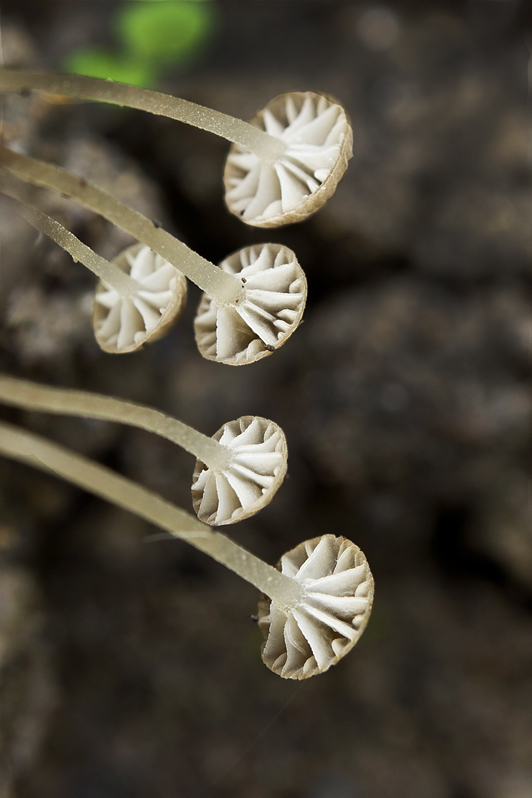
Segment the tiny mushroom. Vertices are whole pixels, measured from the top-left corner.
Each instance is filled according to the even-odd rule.
[[[248,224],[261,227],[272,227],[300,221],[316,211],[332,196],[352,156],[352,130],[345,110],[336,100],[326,95],[312,92],[290,92],[274,98],[249,123],[176,97],[128,85],[75,75],[60,75],[0,69],[0,91],[24,91],[33,90],[113,103],[169,117],[211,132],[233,143],[227,160],[224,177],[228,209]]]
[[[307,296],[307,284],[305,275],[293,252],[286,247],[274,244],[264,244],[244,248],[234,253],[220,263],[220,268],[240,281],[242,288],[241,296],[232,303],[218,302],[210,295],[204,294],[199,306],[195,321],[195,331],[198,348],[204,358],[231,365],[241,365],[253,362],[266,356],[286,342],[298,326],[303,314]]]
[[[12,199],[18,212],[35,228],[55,241],[77,261],[82,263],[100,278],[94,300],[93,325],[96,339],[102,350],[115,354],[131,353],[164,336],[180,317],[186,303],[187,285],[185,277],[171,264],[142,244],[136,244],[128,248],[110,262],[98,255],[58,222],[30,205],[3,187],[1,192]]]
[[[348,161],[352,156],[352,130],[345,111],[338,102],[324,95],[311,92],[292,92],[276,97],[250,122],[280,140],[286,147],[277,159],[262,158],[236,144],[232,145],[226,164],[224,175],[226,191],[226,203],[230,211],[250,225],[268,228],[301,221],[319,209],[333,194],[348,165]]]
[[[270,244],[247,247],[233,254],[218,267],[195,252],[163,229],[101,189],[61,168],[0,147],[0,165],[24,181],[58,191],[75,199],[131,234],[198,285],[206,294],[199,307],[195,328],[199,351],[204,357],[231,365],[242,365],[254,362],[270,354],[285,343],[301,321],[307,296],[306,279],[294,253],[285,246]],[[94,318],[101,323],[101,336],[117,334],[114,325],[119,312],[110,308],[108,320],[103,320],[98,312]],[[105,296],[98,295],[98,304],[111,303],[117,293],[108,292]],[[151,256],[139,250],[139,274],[144,262]],[[146,280],[158,279],[147,274]]]
[[[186,277],[171,264],[144,244],[137,243],[122,251],[111,263],[124,274],[136,289],[134,293],[122,293],[113,282],[102,278],[97,287],[94,301],[93,322],[96,338],[102,350],[111,353],[131,352],[148,343],[163,337],[180,316],[186,302],[187,288]]]
[[[194,509],[201,520],[211,525],[221,525],[236,522],[253,515],[269,503],[283,481],[286,473],[288,453],[285,436],[281,428],[273,422],[260,417],[246,416],[225,424],[213,437],[227,452],[227,463],[224,468],[212,466],[198,458],[193,476],[192,492]]]
[[[302,584],[302,597],[297,604],[265,598],[259,604],[258,621],[266,639],[262,649],[262,660],[270,669],[284,678],[303,679],[325,671],[348,653],[358,640],[368,621],[372,607],[374,588],[373,579],[365,556],[355,544],[343,537],[328,534],[304,542],[282,556],[278,567],[282,573]]]
[[[159,526],[173,535],[183,539],[224,565],[263,592],[270,600],[261,602],[259,623],[268,637],[263,647],[263,662],[283,678],[304,679],[323,672],[345,655],[358,640],[368,621],[373,597],[373,581],[366,559],[357,546],[344,538],[328,534],[303,543],[283,556],[281,572],[173,504],[105,467],[34,434],[0,421],[0,453],[7,456],[53,473]]]
[[[32,410],[101,419],[136,426],[164,437],[196,456],[197,460],[193,475],[192,494],[194,509],[201,520],[214,526],[232,524],[257,513],[270,502],[284,480],[287,468],[288,453],[285,435],[276,423],[260,417],[246,416],[227,423],[211,438],[178,420],[146,406],[93,393],[50,387],[0,374],[0,402]]]

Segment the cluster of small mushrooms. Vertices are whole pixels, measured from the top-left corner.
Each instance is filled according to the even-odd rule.
[[[0,402],[30,410],[83,416],[133,425],[167,438],[197,457],[190,490],[197,518],[110,470],[40,437],[7,424],[0,423],[0,453],[50,471],[146,519],[204,551],[263,591],[258,620],[266,639],[261,655],[268,668],[285,678],[303,679],[327,670],[354,646],[368,621],[373,599],[373,580],[364,554],[350,540],[330,534],[304,542],[284,555],[275,569],[212,528],[249,518],[270,502],[282,483],[287,469],[287,443],[282,429],[272,421],[248,415],[227,423],[211,438],[154,409],[98,394],[53,388],[0,375]],[[269,355],[288,340],[301,321],[307,296],[306,277],[293,252],[283,245],[268,243],[247,247],[230,255],[217,267],[156,224],[96,186],[59,167],[0,146],[0,177],[9,172],[18,182],[51,189],[72,198],[131,234],[138,241],[109,262],[97,254],[51,217],[26,202],[21,187],[1,180],[0,188],[26,220],[94,272],[99,279],[95,293],[93,321],[96,340],[105,353],[130,353],[163,336],[180,317],[186,300],[187,277],[204,291],[195,320],[196,345],[204,358],[231,365],[246,365]],[[352,132],[344,109],[332,98],[311,92],[295,92],[276,97],[249,123],[161,93],[95,79],[0,69],[0,91],[43,92],[128,106],[192,124],[226,138],[232,143],[224,174],[227,208],[249,225],[268,228],[302,220],[319,209],[334,192],[351,156]]]

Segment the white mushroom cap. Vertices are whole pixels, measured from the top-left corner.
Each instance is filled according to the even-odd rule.
[[[187,280],[173,265],[141,243],[133,245],[125,250],[112,261],[141,285],[141,290],[127,298],[100,281],[95,294],[93,321],[96,338],[101,348],[106,352],[115,353],[133,352],[148,343],[163,337],[179,318],[185,306],[187,293]]]
[[[296,606],[282,608],[266,597],[259,604],[259,624],[266,638],[262,648],[262,660],[273,671],[284,678],[304,679],[325,671],[348,653],[358,640],[368,621],[372,605],[374,590],[373,579],[365,556],[355,544],[345,538],[328,534],[302,543],[282,557],[278,568],[285,574],[296,579],[304,588],[303,598]]]
[[[231,306],[220,306],[205,293],[200,303],[194,323],[196,340],[200,353],[207,359],[231,365],[244,365],[258,360],[270,354],[277,348],[284,344],[300,323],[306,302],[307,292],[306,277],[293,252],[285,246],[274,244],[264,244],[244,248],[234,253],[219,264],[222,269],[241,278],[244,290],[243,298]]]
[[[193,477],[192,491],[193,507],[201,521],[213,525],[223,525],[235,523],[255,514],[269,503],[282,483],[286,474],[288,453],[285,436],[281,428],[273,422],[260,417],[246,416],[227,423],[211,437],[228,448],[227,466],[219,469],[207,467],[201,460],[197,459]]]
[[[250,225],[261,227],[272,227],[300,221],[316,211],[331,197],[347,168],[348,161],[352,156],[352,130],[344,108],[331,98],[311,92],[291,92],[275,98],[250,122],[286,144],[284,155],[274,161],[264,161],[233,143],[227,160],[224,175],[227,205],[230,211]]]

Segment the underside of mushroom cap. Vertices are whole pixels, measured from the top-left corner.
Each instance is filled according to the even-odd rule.
[[[100,280],[95,294],[93,320],[96,338],[101,348],[106,352],[119,354],[132,352],[164,336],[180,316],[185,306],[187,293],[187,280],[173,265],[141,243],[130,246],[112,261],[140,285],[140,290],[126,298]]]
[[[276,423],[260,417],[246,416],[227,423],[212,437],[229,450],[228,465],[222,469],[209,468],[201,460],[197,459],[193,477],[192,492],[193,506],[200,520],[215,526],[235,523],[255,514],[269,503],[282,483],[286,474],[288,454],[286,440],[282,430]]]
[[[296,579],[304,588],[303,599],[295,606],[283,609],[266,596],[259,604],[259,624],[266,639],[262,649],[262,659],[271,670],[284,678],[304,679],[325,671],[348,653],[358,640],[368,621],[373,601],[374,587],[373,579],[365,556],[355,544],[345,538],[329,534],[303,542],[284,555],[277,567],[286,575]]]
[[[224,178],[227,208],[249,225],[261,227],[273,227],[301,221],[316,211],[331,197],[347,168],[348,161],[352,156],[352,129],[345,111],[333,98],[311,92],[292,92],[275,97],[250,123],[283,141],[287,148],[282,156],[273,162],[263,161],[255,154],[245,151],[238,145],[232,144],[226,163]]]
[[[244,248],[232,254],[219,265],[221,269],[242,279],[244,290],[243,300],[231,306],[221,306],[205,294],[200,302],[194,324],[196,341],[201,355],[207,359],[231,365],[246,365],[267,356],[284,344],[300,323],[306,302],[307,292],[306,277],[293,252],[285,246],[274,244],[265,244]]]

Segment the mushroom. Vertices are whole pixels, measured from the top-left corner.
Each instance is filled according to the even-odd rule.
[[[194,509],[201,520],[213,526],[237,522],[253,515],[269,503],[282,483],[286,474],[288,453],[285,436],[281,428],[273,422],[260,417],[246,416],[225,424],[211,439],[227,450],[227,463],[224,468],[212,466],[205,460],[197,459],[193,477],[192,492]]]
[[[110,264],[136,286],[136,293],[132,296],[125,295],[110,281],[103,278],[97,287],[94,299],[93,322],[96,338],[102,350],[111,353],[121,353],[135,351],[142,346],[164,336],[181,315],[186,302],[187,284],[185,276],[161,256],[142,243],[137,243],[123,250]]]
[[[32,410],[101,419],[136,426],[164,437],[197,457],[191,489],[194,509],[201,520],[216,526],[235,523],[257,513],[270,502],[282,483],[286,474],[288,454],[285,435],[277,424],[261,417],[245,416],[225,424],[210,438],[191,427],[152,408],[98,394],[50,387],[0,374],[0,403]]]
[[[301,544],[282,558],[282,573],[184,511],[135,483],[92,461],[31,433],[5,423],[0,423],[0,452],[4,455],[53,473],[147,520],[205,552],[255,586],[271,599],[271,609],[265,610],[261,601],[261,626],[268,636],[263,648],[263,659],[268,666],[285,678],[302,679],[323,672],[345,655],[359,638],[368,621],[373,595],[373,581],[365,557],[357,546],[344,538],[327,535]]]
[[[220,304],[206,293],[200,302],[194,324],[197,346],[204,358],[231,365],[239,365],[252,362],[266,356],[286,342],[298,326],[303,315],[307,294],[306,277],[293,252],[286,247],[274,244],[265,244],[244,248],[234,253],[220,263],[220,268],[228,273],[239,277],[244,287],[243,298],[231,306]]]
[[[116,354],[132,352],[164,336],[180,317],[186,302],[187,286],[185,277],[167,261],[143,244],[136,244],[126,249],[111,262],[99,256],[57,221],[22,201],[3,188],[1,192],[10,197],[19,213],[34,227],[51,238],[71,255],[75,261],[80,261],[101,279],[95,293],[93,325],[97,342],[104,351]]]
[[[259,625],[267,639],[262,648],[262,659],[271,670],[285,678],[304,679],[326,670],[337,662],[356,644],[368,621],[373,601],[374,583],[366,558],[356,545],[342,536],[328,534],[301,543],[282,557],[278,567],[282,573],[296,580],[303,586],[302,599],[296,606],[265,597],[259,604]]]
[[[60,192],[75,199],[128,232],[196,283],[210,298],[201,303],[196,328],[196,339],[202,356],[232,365],[244,365],[267,356],[283,344],[299,325],[305,305],[307,288],[305,276],[293,252],[285,247],[269,244],[243,249],[229,257],[220,268],[194,252],[185,245],[136,211],[120,202],[106,192],[65,170],[4,148],[0,148],[0,165],[25,181]]]
[[[226,203],[230,211],[250,225],[268,228],[301,221],[319,209],[333,194],[348,165],[348,161],[352,156],[352,130],[343,107],[332,98],[312,92],[289,92],[275,98],[250,122],[283,142],[285,151],[274,161],[261,158],[237,144],[233,144],[226,162],[224,181],[226,192]]]
[[[33,90],[122,105],[169,117],[214,133],[233,143],[225,168],[226,202],[229,210],[248,224],[261,227],[273,227],[302,220],[320,208],[334,192],[352,156],[352,130],[345,111],[337,101],[325,95],[312,92],[291,92],[276,97],[248,123],[178,98],[136,87],[82,76],[46,74],[2,69],[0,73],[0,91],[22,91]]]

